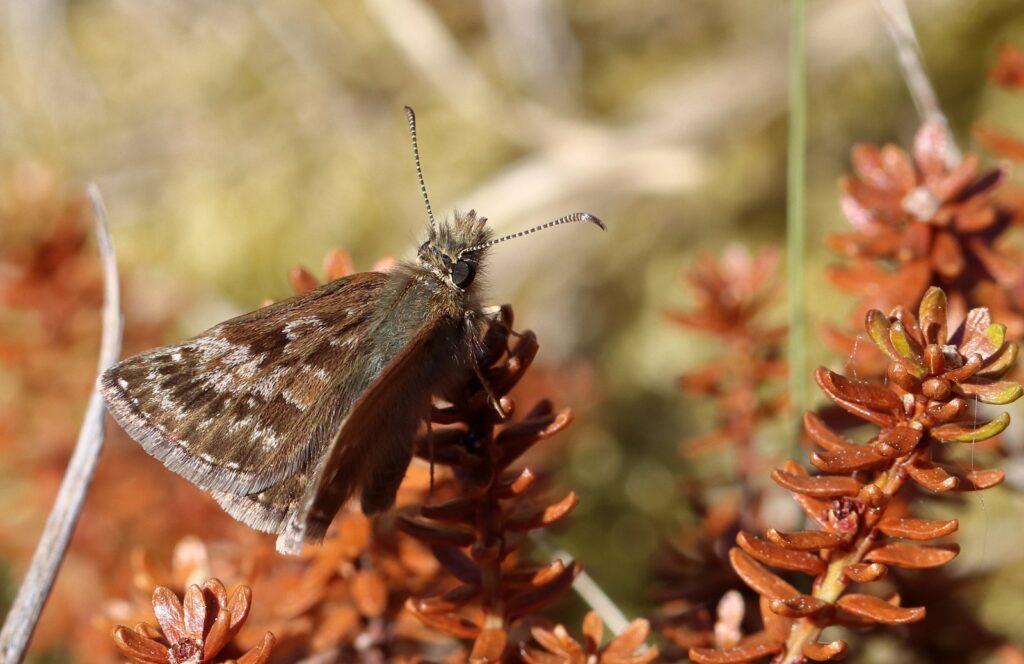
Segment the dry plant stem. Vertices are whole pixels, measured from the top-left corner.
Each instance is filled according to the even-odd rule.
[[[600,616],[602,621],[615,636],[621,635],[631,624],[622,611],[589,574],[584,570],[579,573],[573,583],[573,589],[586,604]],[[560,550],[555,553],[556,558],[561,557],[566,563],[570,563],[573,559],[567,552]]]
[[[21,661],[45,603],[50,593],[89,488],[102,447],[105,425],[105,411],[99,393],[93,390],[77,442],[62,483],[27,572],[0,632],[0,664],[14,664]],[[106,214],[98,188],[91,184],[87,190],[94,210],[96,230],[104,277],[104,303],[102,315],[102,337],[98,369],[100,373],[115,362],[120,355],[123,327],[115,252],[107,225]]]
[[[421,0],[394,0],[387,2],[380,0],[364,0],[364,7],[379,23],[393,43],[430,83],[448,99],[453,101],[449,107],[458,112],[488,116],[491,100],[500,98],[487,79],[461,50],[457,42],[430,4]]]
[[[949,138],[947,160],[950,165],[959,163],[962,157],[955,143],[946,117],[942,111],[936,94],[922,63],[920,49],[909,13],[904,0],[878,0],[888,31],[897,49],[899,60],[907,86],[923,124],[934,121],[941,123]]]

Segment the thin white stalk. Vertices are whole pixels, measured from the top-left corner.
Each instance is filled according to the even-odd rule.
[[[0,664],[15,664],[22,660],[43,608],[52,588],[79,516],[95,470],[103,444],[105,424],[105,410],[98,389],[94,388],[75,447],[63,480],[28,569],[0,633]],[[102,316],[102,335],[98,368],[101,373],[118,359],[121,351],[123,321],[121,313],[116,256],[108,228],[106,214],[98,188],[91,184],[87,190],[94,212],[96,233],[104,275],[104,302]]]
[[[586,571],[581,570],[573,581],[573,589],[587,605],[599,615],[601,619],[611,632],[617,636],[623,632],[631,623],[618,606]],[[572,557],[562,550],[555,551],[555,557],[561,559],[567,564],[572,562]]]
[[[618,606],[589,574],[581,570],[574,579],[572,587],[579,597],[598,615],[609,630],[616,636],[620,634],[629,626],[630,622]],[[549,539],[543,533],[533,533],[531,538],[548,556],[552,561],[559,560],[567,566],[574,562],[574,557],[565,550],[554,547]]]
[[[922,123],[937,122],[943,127],[948,137],[946,161],[951,167],[960,162],[962,157],[953,137],[946,115],[943,113],[933,86],[924,68],[920,47],[911,18],[904,0],[877,0],[885,21],[886,27],[895,45],[905,81]]]

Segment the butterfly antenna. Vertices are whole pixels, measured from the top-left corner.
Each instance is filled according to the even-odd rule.
[[[436,234],[436,226],[423,175],[418,147],[415,113],[411,107],[405,106],[404,108],[406,113],[410,132],[416,171],[421,191],[425,205],[430,225],[432,235]]]
[[[605,224],[597,217],[591,214],[584,212],[576,212],[557,219],[523,231],[518,232],[494,239],[484,243],[470,247],[460,252],[460,256],[492,246],[508,240],[521,237],[552,227],[568,223],[577,222],[588,222],[597,226],[603,230],[607,230]]]

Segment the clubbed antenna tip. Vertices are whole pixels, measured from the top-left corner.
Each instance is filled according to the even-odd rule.
[[[593,224],[606,232],[607,228],[603,221],[594,215],[586,212],[576,212],[529,229],[504,236],[463,250],[460,255],[462,255],[483,249],[508,240],[521,237],[552,227],[568,223],[577,222],[587,222]]]
[[[583,212],[581,215],[581,221],[584,221],[592,223],[597,226],[603,231],[607,231],[607,228],[604,222],[599,218],[589,213]]]

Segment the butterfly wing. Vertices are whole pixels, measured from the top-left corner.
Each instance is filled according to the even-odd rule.
[[[242,495],[213,491],[214,499],[233,517],[260,531],[282,533],[277,548],[286,553],[298,553],[305,541],[320,541],[341,505],[360,490],[364,513],[370,514],[388,509],[412,457],[412,444],[417,427],[428,415],[431,402],[431,381],[444,374],[443,367],[438,367],[431,351],[444,342],[445,325],[434,322],[427,324],[386,366],[354,404],[335,435],[328,452],[318,464],[299,470],[280,483],[260,491]]]
[[[120,362],[101,376],[100,387],[109,409],[121,426],[150,453],[170,469],[208,491],[252,495],[285,481],[322,454],[350,408],[378,371],[364,350],[373,325],[373,310],[389,276],[370,272],[339,279],[309,293],[233,318],[186,342],[153,350]]]
[[[305,541],[318,541],[343,503],[359,489],[364,513],[370,514],[390,508],[411,459],[413,439],[419,425],[429,414],[432,394],[442,391],[445,382],[458,380],[469,355],[464,353],[467,330],[462,321],[441,317],[426,322],[358,399],[339,428],[325,456],[307,482],[302,500],[297,504],[277,542],[278,551],[297,554]]]
[[[210,491],[212,496],[224,510],[233,518],[260,532],[273,533],[281,532],[295,505],[301,501],[309,481],[308,470],[300,469],[279,483],[258,492],[240,495],[219,491]]]

